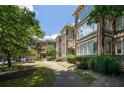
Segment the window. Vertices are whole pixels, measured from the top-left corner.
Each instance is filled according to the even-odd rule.
[[[105,44],[105,53],[106,53],[110,54],[111,52],[111,42],[110,41],[106,41]]]
[[[85,43],[84,46],[84,54],[87,54],[87,43]]]
[[[112,31],[112,20],[108,19],[105,19],[105,30],[110,31]]]
[[[117,54],[122,54],[122,50],[124,50],[122,48],[123,44],[122,46],[122,41],[118,41],[120,42],[117,42]]]
[[[112,38],[108,37],[105,37],[104,44],[104,53],[107,54],[111,54],[112,46]]]
[[[80,54],[83,54],[83,44],[81,44],[80,47]]]
[[[93,5],[90,5],[86,6],[84,10],[80,13],[78,20],[78,22],[79,22],[89,15],[89,13],[93,10],[94,6]]]
[[[88,43],[88,48],[87,46],[88,53],[86,54],[92,54],[92,42],[88,42],[87,45]]]
[[[120,54],[122,52],[121,47],[121,42],[118,42],[117,45],[117,53]]]
[[[93,55],[97,53],[97,42],[95,41],[88,41],[90,42],[83,43],[79,45],[77,51],[78,55]]]
[[[96,54],[97,52],[97,42],[93,42],[93,54]]]
[[[116,54],[119,55],[124,55],[124,40],[119,40],[121,41],[117,41],[116,46]]]
[[[94,31],[97,31],[97,24],[94,23],[90,25],[87,25],[87,23],[85,23],[79,28],[78,29],[78,39],[79,39],[85,36]]]
[[[97,24],[95,23],[93,23],[93,31],[97,31]]]
[[[79,46],[77,46],[77,55],[79,55]]]
[[[123,30],[124,28],[124,16],[120,16],[122,17],[118,17],[116,20],[116,30],[119,31]]]

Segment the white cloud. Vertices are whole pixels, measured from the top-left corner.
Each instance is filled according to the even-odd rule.
[[[55,39],[56,38],[58,34],[54,34],[50,36],[51,35],[48,35],[43,38],[48,39]]]
[[[35,11],[33,5],[20,5],[21,9],[22,8],[26,7],[27,8],[31,11]]]

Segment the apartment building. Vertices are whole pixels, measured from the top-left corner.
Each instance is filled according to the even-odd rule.
[[[38,59],[46,58],[47,54],[46,56],[46,50],[49,48],[55,48],[56,47],[56,43],[54,39],[48,38],[46,39],[42,38],[44,39],[40,39],[37,44],[37,47],[39,51],[38,52]]]
[[[61,34],[59,33],[60,34],[56,37],[55,41],[56,39],[56,57],[61,57]]]
[[[61,51],[57,51],[57,57],[59,53],[59,56],[64,57],[65,57],[70,54],[74,54],[75,50],[74,52],[75,48],[73,47],[75,46],[74,42],[75,44],[74,39],[74,30],[72,25],[70,24],[66,24],[61,30],[58,37],[56,38],[57,48],[56,49]]]
[[[105,55],[116,55],[123,56],[124,54],[124,16],[118,17],[116,20],[115,27],[116,25],[116,30],[114,33],[112,26],[113,20],[112,22],[111,17],[106,17],[104,21],[105,25],[105,32],[103,33],[100,32],[100,23],[93,23],[89,25],[87,24],[88,20],[89,17],[88,17],[91,12],[94,8],[94,6],[92,5],[80,5],[78,7],[73,14],[73,15],[75,18],[74,32],[75,36],[75,51],[76,55],[101,55],[102,51],[104,54]],[[102,36],[104,33],[104,37]]]

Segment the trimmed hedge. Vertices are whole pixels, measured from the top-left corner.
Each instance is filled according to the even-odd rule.
[[[77,56],[76,59],[79,63],[80,61],[80,63],[77,68],[82,69],[88,69],[88,63],[91,58],[90,56]]]
[[[116,60],[117,59],[111,56],[98,56],[91,58],[91,60],[89,62],[89,67],[95,71],[105,74],[110,75],[115,74],[115,75],[119,74],[120,70],[120,65],[118,61]]]
[[[76,62],[76,56],[74,55],[68,55],[66,59],[67,59],[67,61],[72,63],[75,62]]]

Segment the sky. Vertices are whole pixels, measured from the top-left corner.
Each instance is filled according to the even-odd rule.
[[[32,5],[34,6],[27,5],[29,6],[24,6],[30,9],[31,11],[35,11],[36,13],[36,18],[40,21],[40,25],[43,31],[45,31],[46,36],[44,37],[47,38],[55,38],[56,36],[65,24],[70,23],[74,24],[74,17],[72,15],[75,10],[77,7],[78,6],[66,5]]]

